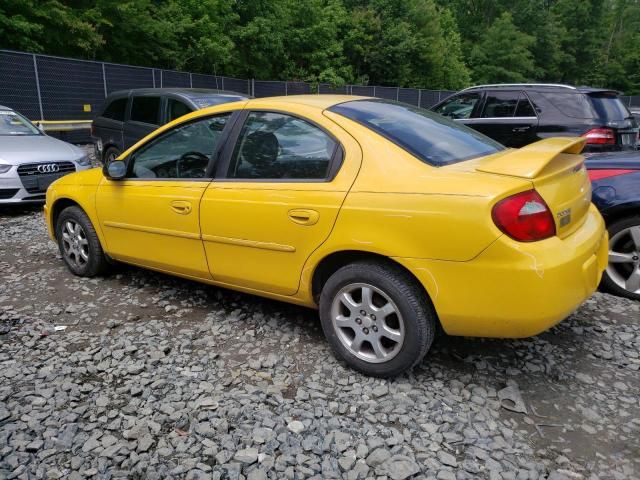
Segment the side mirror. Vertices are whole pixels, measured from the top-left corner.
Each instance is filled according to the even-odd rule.
[[[105,165],[103,171],[106,177],[112,180],[118,180],[122,179],[126,176],[127,170],[126,163],[121,160],[113,160]]]

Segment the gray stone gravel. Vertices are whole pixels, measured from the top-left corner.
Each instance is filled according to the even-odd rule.
[[[201,479],[458,479],[640,479],[640,303],[597,293],[564,323],[532,339],[505,341],[440,337],[423,363],[410,374],[388,381],[364,377],[338,363],[324,341],[315,312],[124,266],[107,277],[87,280],[72,276],[63,266],[54,244],[47,239],[39,209],[1,209],[0,216],[0,478]],[[514,391],[520,395],[523,409],[513,408]]]

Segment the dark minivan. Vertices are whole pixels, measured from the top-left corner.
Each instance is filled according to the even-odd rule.
[[[618,92],[604,89],[553,84],[496,84],[471,87],[461,91],[435,105],[432,110],[475,129],[508,147],[518,148],[544,138],[556,136],[583,136],[588,141],[584,151],[600,152],[636,149],[638,144],[638,123],[618,96]]]
[[[148,88],[124,90],[112,93],[106,98],[101,112],[92,123],[92,134],[96,147],[97,158],[103,161],[115,159],[122,151],[128,148],[160,126],[193,111],[220,104],[245,100],[250,97],[237,93],[217,90],[182,88]]]

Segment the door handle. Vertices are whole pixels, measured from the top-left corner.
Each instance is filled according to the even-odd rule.
[[[317,211],[308,209],[293,209],[288,212],[288,216],[290,220],[297,224],[306,226],[310,226],[317,223],[319,219],[319,214]]]
[[[190,213],[192,210],[192,206],[190,202],[186,201],[177,200],[171,202],[171,207],[174,212],[182,215],[186,215]]]
[[[519,132],[524,132],[528,131],[531,127],[532,126],[525,126],[521,127],[516,127],[512,129],[512,132],[518,133]]]

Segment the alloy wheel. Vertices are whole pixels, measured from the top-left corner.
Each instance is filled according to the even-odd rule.
[[[401,313],[397,306],[387,294],[375,286],[364,283],[351,283],[342,288],[333,299],[331,307],[331,317],[335,333],[344,347],[353,355],[367,362],[374,363],[387,362],[396,356],[401,350],[405,337],[405,324]]]
[[[612,236],[609,242],[609,263],[607,269],[607,273],[613,282],[621,288],[633,294],[640,294],[640,225],[636,225],[624,229]]]
[[[89,243],[85,232],[80,224],[73,220],[67,220],[64,225],[62,233],[63,253],[66,260],[71,264],[81,268],[85,266],[89,260]]]

